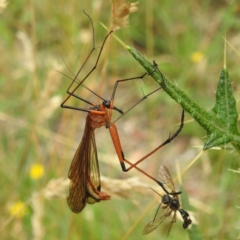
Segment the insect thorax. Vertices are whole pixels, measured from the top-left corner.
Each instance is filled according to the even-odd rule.
[[[176,198],[172,198],[172,200],[170,204],[170,208],[173,210],[178,210],[180,206],[179,200]]]

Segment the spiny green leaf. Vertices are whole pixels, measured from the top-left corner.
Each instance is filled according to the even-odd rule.
[[[215,146],[226,144],[230,142],[237,151],[240,152],[240,135],[237,128],[237,118],[236,103],[232,93],[231,85],[229,79],[227,70],[225,68],[221,73],[219,85],[217,92],[217,99],[216,104],[212,111],[208,112],[202,108],[192,99],[183,91],[165,77],[159,69],[151,63],[133,48],[129,47],[128,46],[128,50],[132,55],[147,71],[162,88],[166,93],[170,95],[173,99],[183,107],[185,111],[189,113],[206,131],[208,135],[208,138],[205,144],[203,149],[205,150]]]
[[[237,127],[237,122],[238,116],[236,108],[236,103],[231,86],[228,71],[224,68],[221,73],[217,89],[216,96],[216,103],[214,107],[211,112],[215,114],[217,119],[218,117],[223,123],[223,130],[224,130],[226,134],[225,135],[221,135],[221,133],[217,132],[209,133],[209,137],[204,146],[204,150],[210,148],[214,146],[218,146],[223,144],[227,144],[229,142],[234,140],[234,135],[239,135],[239,133]]]
[[[222,136],[220,133],[216,132],[215,132],[211,134],[205,143],[203,150],[204,148],[204,150],[214,147],[225,144],[230,143],[228,142],[233,141],[233,136],[225,135]]]

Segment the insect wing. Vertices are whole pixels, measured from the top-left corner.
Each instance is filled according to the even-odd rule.
[[[70,180],[69,196],[67,198],[67,202],[71,210],[76,213],[81,212],[81,210],[85,207],[86,203],[87,193],[86,189],[87,183],[88,166],[87,159],[87,151],[84,151],[85,146],[87,146],[87,145],[83,139],[78,148],[75,154],[69,170],[68,177]]]
[[[174,193],[175,191],[175,187],[170,173],[166,166],[160,166],[159,171],[159,175],[160,179],[164,185],[165,185],[170,189],[172,190],[170,191]]]
[[[176,222],[176,211],[172,211],[174,212],[174,214],[170,223],[169,224],[168,232],[167,233],[167,237],[169,235],[173,224],[174,223]]]
[[[167,217],[171,214],[172,210],[168,208],[165,213],[165,214],[161,216],[156,218],[152,221],[147,224],[144,228],[142,232],[143,236],[144,235],[148,234],[156,229],[166,218]]]
[[[96,150],[95,137],[92,129],[89,124],[88,119],[86,122],[83,138],[75,154],[69,170],[68,177],[71,181],[69,191],[69,195],[67,198],[67,202],[70,208],[73,212],[78,213],[82,211],[88,201],[88,203],[93,203],[98,201],[91,197],[91,193],[92,187],[90,186],[88,187],[89,183],[87,182],[92,179],[93,183],[96,188],[99,188],[100,182],[99,170],[97,160],[97,154],[93,152]],[[91,169],[93,171],[92,178],[90,173]]]
[[[101,185],[100,176],[99,165],[98,161],[97,150],[96,145],[94,132],[91,139],[90,155],[89,173],[89,177],[91,182],[94,186],[96,190],[101,191]],[[95,192],[90,188],[88,188],[89,197],[87,198],[87,202],[90,204],[92,204],[96,202],[98,197],[97,197]],[[94,197],[95,195],[96,197],[96,198]]]

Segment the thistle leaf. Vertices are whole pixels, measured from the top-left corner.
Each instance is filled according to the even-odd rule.
[[[240,136],[239,132],[237,128],[237,121],[238,115],[236,109],[236,102],[234,98],[228,73],[227,69],[223,69],[220,76],[219,83],[216,95],[216,103],[213,109],[209,112],[201,107],[183,91],[165,77],[156,64],[152,64],[144,57],[138,52],[134,48],[128,47],[128,50],[132,55],[147,71],[162,88],[167,94],[183,107],[183,109],[191,115],[199,125],[203,127],[207,133],[208,137],[203,149],[204,150],[217,146],[229,143],[240,153]]]
[[[232,90],[228,72],[227,69],[223,69],[220,75],[219,81],[216,94],[216,103],[214,107],[211,111],[219,120],[223,123],[221,127],[225,133],[223,136],[222,132],[215,131],[210,133],[207,141],[204,146],[204,150],[208,149],[212,147],[217,146],[228,143],[234,140],[234,135],[240,135],[237,128],[237,124],[238,116],[236,108],[236,101],[233,95],[233,91]]]

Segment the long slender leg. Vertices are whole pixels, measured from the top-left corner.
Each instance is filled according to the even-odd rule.
[[[71,83],[67,90],[67,93],[71,94],[70,93],[70,89],[73,84],[78,77],[78,76],[88,60],[91,55],[96,48],[95,45],[95,31],[93,23],[91,18],[83,9],[83,13],[89,18],[91,24],[92,30],[92,48],[89,54],[80,68],[77,73],[75,77]],[[86,78],[85,76],[85,79],[84,79],[80,82],[80,86],[81,85]],[[97,60],[97,62],[99,58],[98,56]]]
[[[184,108],[182,111],[181,119],[181,123],[178,130],[172,135],[170,134],[167,140],[165,141],[160,145],[148,154],[139,160],[134,164],[132,164],[132,166],[127,169],[129,170],[134,167],[147,158],[161,148],[172,141],[173,139],[177,137],[177,136],[181,131],[184,125]]]
[[[142,98],[136,103],[132,106],[119,117],[112,122],[111,123],[111,124],[116,122],[117,121],[137,105],[144,100],[148,98],[147,97],[151,95],[157,91],[161,89],[161,87],[160,87],[146,95]],[[147,73],[144,74],[138,77],[136,77],[125,79],[117,80],[115,83],[114,89],[112,95],[112,99],[114,98],[118,84],[118,83],[127,81],[132,80],[143,79],[143,78]],[[90,105],[95,106],[94,104],[83,98],[79,96],[74,93],[69,93],[69,95],[74,97]],[[82,111],[89,112],[88,109],[86,109],[74,107],[68,105],[64,105],[64,103],[62,103],[61,107],[70,109]],[[93,91],[86,86],[82,84],[81,87],[83,87],[98,97],[103,100],[106,100],[103,98]],[[113,101],[111,101],[111,109],[116,110],[116,107],[113,106]],[[107,129],[110,125],[107,124]]]
[[[72,85],[76,80],[79,74],[81,69],[83,68],[81,67],[77,74],[74,78],[72,82],[67,91],[68,95],[69,94],[66,99],[65,99],[61,105],[61,107],[62,107],[66,106],[64,105],[67,101],[74,93],[79,87],[88,77],[96,68],[102,51],[105,43],[108,37],[112,32],[112,30],[105,38],[100,50],[99,54],[98,55],[97,60],[94,66],[90,71],[77,85],[73,90],[73,91],[70,92],[69,90]],[[94,49],[93,49],[88,56],[83,65],[85,65],[86,61],[87,61],[91,54]]]
[[[93,45],[92,49],[82,65],[73,79],[67,90],[68,95],[61,105],[61,107],[70,108],[72,107],[65,104],[70,97],[73,96],[79,99],[92,105],[91,103],[74,94],[75,92],[91,74],[96,68],[98,64],[100,57],[106,41],[107,39],[113,31],[110,31],[104,39],[104,40],[102,44],[98,55],[94,66],[93,67],[81,81],[79,82],[76,81],[81,71],[87,62],[94,50],[96,49],[95,44],[94,31],[94,27],[92,21],[92,20],[88,14],[84,12],[84,13],[90,20],[92,28],[93,34]],[[70,90],[74,82],[77,82],[77,86],[71,91]],[[73,108],[71,109],[83,111],[81,108],[77,109],[78,108]]]
[[[146,73],[142,75],[142,76],[130,78],[118,80],[116,81],[114,86],[112,94],[111,101],[114,101],[115,94],[119,83],[127,81],[139,79],[143,79],[147,74],[150,75],[150,73]],[[157,71],[160,72],[160,70],[158,68],[158,66],[154,60],[153,62],[155,69],[154,71],[158,70]]]
[[[74,107],[69,105],[67,105],[63,104],[67,101],[64,101],[61,105],[62,108],[64,108],[80,111],[89,112],[89,109],[83,108]],[[69,96],[72,96],[92,106],[94,106],[96,105],[87,100],[83,98],[82,98],[77,95],[73,93],[67,97],[69,98]]]
[[[147,97],[153,94],[157,91],[161,89],[163,87],[160,87],[155,90],[149,93],[143,97],[137,102],[133,105],[120,116],[108,125],[107,124],[107,128],[111,127],[109,126],[115,123],[121,118],[125,115],[135,107],[139,104],[146,99],[147,99]]]
[[[112,94],[111,101],[113,101],[115,96],[116,91],[119,83],[133,80],[142,79],[148,74],[146,73],[143,74],[143,75],[136,77],[124,79],[117,80],[115,83]]]
[[[92,106],[94,106],[96,105],[87,100],[81,97],[74,93],[72,93],[68,91],[66,92],[70,94],[69,95],[78,99]],[[64,103],[62,103],[61,106],[62,108],[66,108],[76,110],[89,112],[88,109],[73,107],[68,105],[64,105]],[[96,96],[103,100],[106,100],[99,95],[83,84],[81,85],[80,86],[86,89],[92,93]],[[64,74],[65,76],[69,78],[73,81],[73,79],[72,79],[68,76]]]
[[[163,183],[157,180],[136,166],[138,165],[138,164],[147,158],[161,148],[172,141],[181,131],[184,125],[184,109],[182,112],[181,119],[181,123],[179,129],[171,136],[170,134],[169,138],[156,148],[148,154],[133,164],[126,159],[125,159],[118,133],[116,126],[114,124],[110,125],[109,129],[114,146],[120,162],[122,169],[122,171],[126,172],[134,168],[136,169],[156,182],[162,187],[165,192],[171,195],[175,195],[180,193],[177,192],[172,194],[167,191]],[[129,164],[131,166],[128,168],[126,168],[125,162]]]
[[[148,74],[149,76],[149,73],[144,73],[143,75],[136,77],[129,78],[117,80],[115,83],[112,94],[111,99],[111,106],[113,106],[115,95],[117,90],[118,84],[123,82],[135,80],[142,79]],[[136,103],[132,106],[126,111],[122,115],[112,122],[111,123],[110,125],[107,125],[107,128],[112,124],[116,122],[122,117],[125,115],[136,106],[141,102],[146,99],[147,99],[147,97],[154,93],[162,88],[163,87],[160,87],[146,95],[142,98]]]

